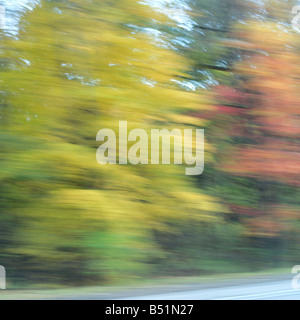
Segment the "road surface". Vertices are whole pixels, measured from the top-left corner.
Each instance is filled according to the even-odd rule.
[[[74,289],[68,292],[55,293],[39,291],[35,291],[21,292],[17,294],[12,292],[16,298],[63,300],[145,300],[160,301],[169,300],[173,301],[180,300],[185,300],[189,301],[198,300],[300,300],[300,290],[293,289],[292,284],[292,280],[295,274],[284,274],[282,275],[272,275],[228,277],[222,280],[205,279],[197,282],[165,284],[156,284],[140,286],[141,285],[126,287],[113,287],[92,288],[87,288],[83,291]]]
[[[282,280],[278,281],[261,283],[247,284],[228,286],[208,288],[194,290],[173,292],[169,293],[155,294],[135,296],[131,296],[120,298],[120,300],[196,300],[300,300],[300,290],[292,289],[291,280]]]

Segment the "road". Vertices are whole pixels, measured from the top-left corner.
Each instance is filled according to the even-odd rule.
[[[58,292],[49,290],[48,291],[38,290],[7,291],[6,294],[2,294],[2,299],[18,299],[41,300],[45,299],[56,300],[145,300],[160,301],[169,300],[173,301],[180,300],[258,300],[300,300],[300,289],[296,290],[292,288],[292,280],[295,274],[287,273],[279,275],[262,274],[260,275],[246,275],[230,276],[223,278],[210,278],[186,282],[168,283],[156,283],[141,285],[133,285],[125,287],[110,287],[74,289],[62,290]]]
[[[240,285],[206,288],[197,290],[183,291],[168,293],[134,296],[120,298],[119,300],[159,300],[157,301],[166,300],[300,300],[300,290],[293,289],[291,285],[291,280],[280,280],[282,281],[267,282],[263,283],[245,284]]]

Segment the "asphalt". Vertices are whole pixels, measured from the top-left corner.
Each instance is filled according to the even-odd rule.
[[[187,300],[191,301],[196,300],[300,300],[300,290],[296,290],[292,288],[290,280],[284,280],[282,281],[268,282],[252,284],[231,286],[227,286],[219,288],[218,287],[196,290],[183,291],[177,292],[136,296],[130,296],[121,298],[121,300],[154,300],[158,301],[169,300]]]
[[[253,300],[300,300],[300,290],[293,289],[292,284],[292,280],[295,275],[291,274],[281,275],[270,276],[266,275],[257,277],[228,278],[221,281],[210,281],[198,283],[191,283],[167,285],[156,285],[140,287],[121,288],[106,292],[81,295],[61,296],[56,299],[69,300],[150,300],[154,301],[173,300]]]

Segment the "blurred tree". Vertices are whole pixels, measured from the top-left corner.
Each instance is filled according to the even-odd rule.
[[[1,91],[4,92],[1,111],[1,218],[6,232],[1,234],[1,242],[5,245],[0,256],[2,265],[7,266],[9,278],[24,282],[68,284],[88,284],[97,281],[119,281],[142,276],[160,268],[151,264],[157,258],[164,260],[168,259],[168,253],[156,242],[155,231],[172,232],[169,228],[169,221],[219,221],[218,213],[223,210],[217,199],[202,193],[184,176],[184,168],[176,166],[99,166],[96,161],[96,134],[99,129],[110,128],[118,132],[119,120],[129,120],[129,129],[136,128],[185,128],[202,127],[202,121],[183,114],[207,107],[196,93],[185,92],[172,81],[178,75],[184,76],[184,70],[188,70],[188,61],[171,49],[167,38],[161,37],[155,27],[168,21],[167,17],[134,0],[85,2],[77,0],[63,1],[41,1],[37,8],[23,17],[18,38],[14,39],[7,37],[3,39],[1,57],[6,61],[1,70]],[[207,145],[207,162],[211,146]]]
[[[110,1],[106,0],[84,1],[80,0],[42,1],[36,8],[22,17],[18,36],[10,37],[1,32],[0,161],[1,166],[0,187],[0,264],[6,266],[9,280],[18,284],[22,283],[75,285],[122,281],[160,274],[175,275],[247,270],[249,263],[251,268],[269,267],[280,261],[297,263],[299,230],[299,151],[298,72],[299,40],[290,27],[290,2],[284,0],[248,1],[193,0],[182,3],[183,16],[168,2],[166,12],[135,0]],[[186,177],[183,166],[99,166],[96,161],[96,133],[104,127],[118,132],[119,120],[128,120],[128,130],[141,127],[149,132],[153,128],[206,128],[205,174],[196,178]]]
[[[216,117],[218,121],[220,130],[216,136],[224,135],[220,145],[219,161],[222,170],[235,176],[226,176],[227,181],[223,183],[219,190],[230,205],[233,214],[232,218],[245,226],[245,239],[249,241],[245,246],[253,249],[250,253],[249,260],[253,260],[254,255],[259,253],[259,249],[265,249],[262,259],[268,266],[273,266],[283,259],[282,250],[287,247],[287,243],[291,243],[290,232],[294,234],[299,216],[299,188],[298,179],[300,163],[298,159],[300,152],[297,140],[299,136],[299,111],[297,106],[299,101],[299,87],[297,62],[299,53],[298,48],[299,39],[290,28],[288,7],[278,1],[275,12],[274,1],[266,2],[265,9],[270,21],[264,20],[260,22],[250,20],[247,24],[238,24],[235,28],[235,40],[225,40],[225,45],[235,48],[242,48],[248,57],[235,65],[235,72],[241,77],[237,88],[226,86],[219,86],[216,90],[216,99],[219,103],[216,109]],[[295,259],[294,253],[287,260]],[[260,260],[256,257],[255,262]]]

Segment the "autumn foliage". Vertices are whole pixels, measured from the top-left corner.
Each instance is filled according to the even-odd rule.
[[[50,1],[42,0],[32,10],[22,11],[17,32],[13,34],[1,30],[0,67],[0,148],[1,173],[0,178],[0,265],[6,265],[10,281],[14,286],[49,285],[74,286],[129,282],[152,277],[213,274],[224,272],[242,272],[299,264],[300,209],[300,98],[299,35],[292,29],[286,0],[271,1],[203,0],[160,3],[162,8],[153,3],[132,0],[110,1],[105,0],[85,1],[80,0]],[[185,177],[184,166],[130,166],[99,166],[96,161],[96,135],[99,129],[110,128],[116,132],[121,120],[128,121],[128,130],[142,128],[149,132],[154,128],[205,129],[205,172],[199,177]]]

